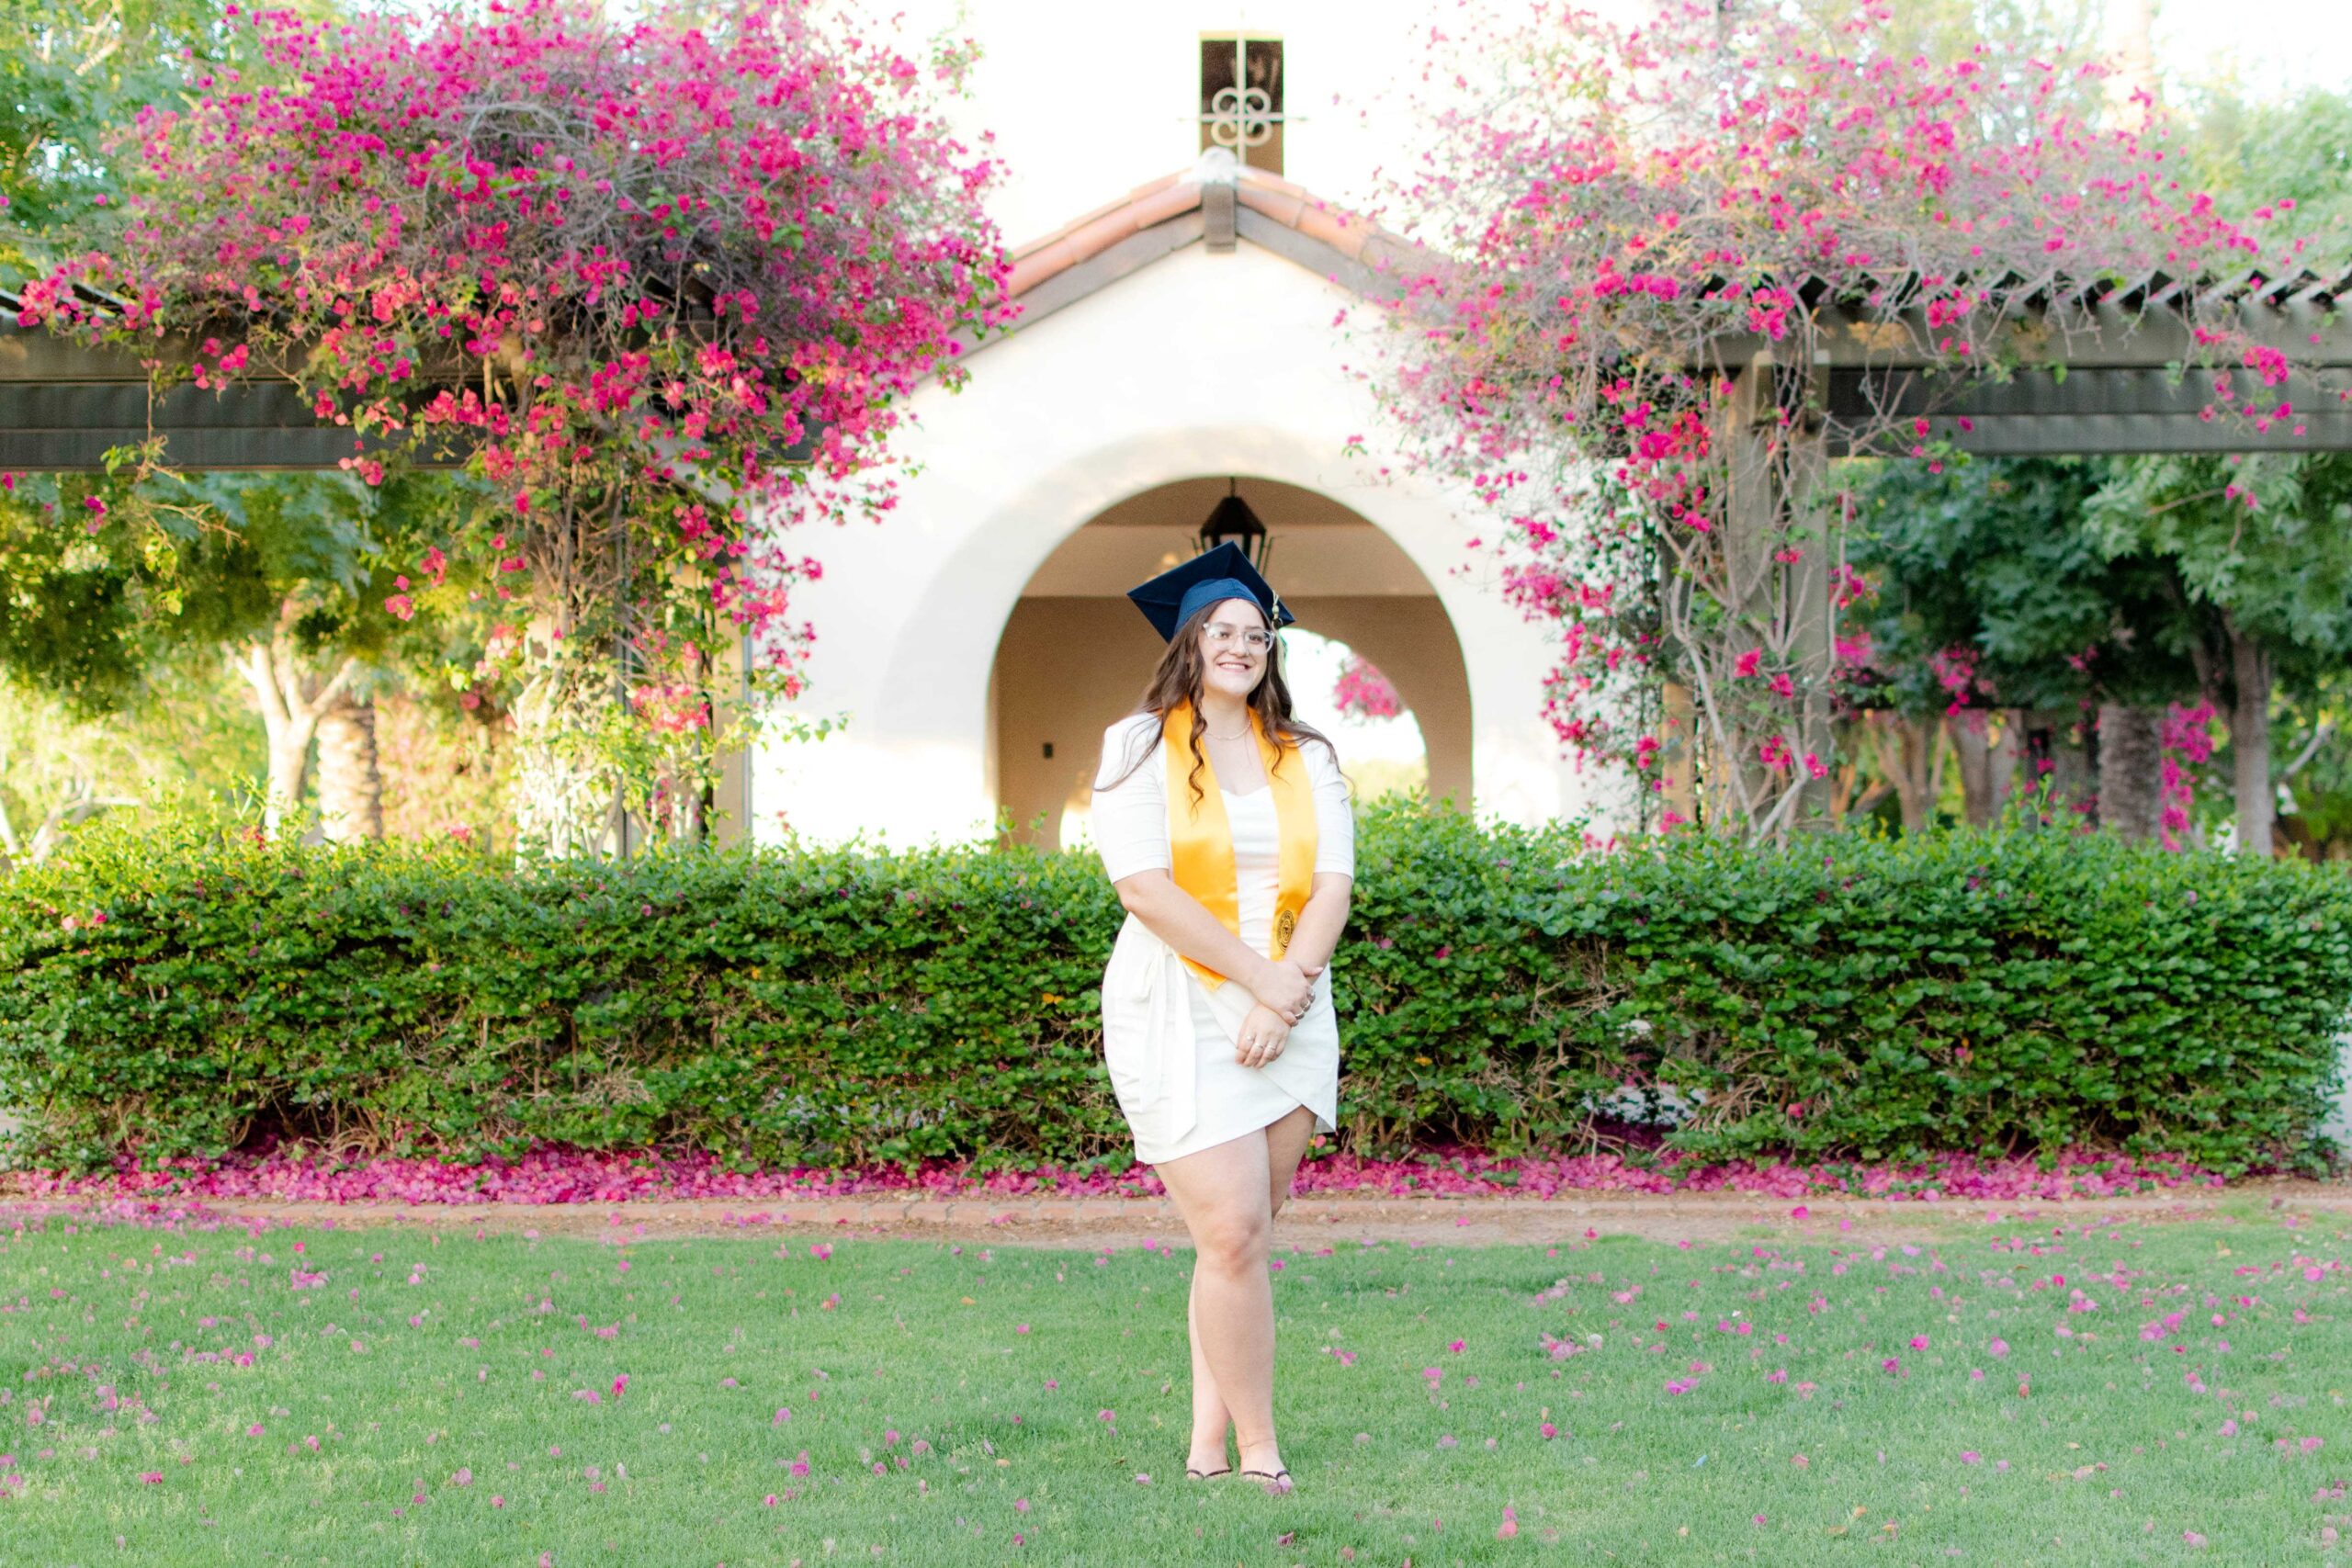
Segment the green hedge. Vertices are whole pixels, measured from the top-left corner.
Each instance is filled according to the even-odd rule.
[[[746,1161],[843,1163],[957,1155],[1012,1165],[1123,1156],[1129,1145],[1099,1060],[1098,976],[1121,914],[1093,857],[1009,852],[702,853],[518,873],[457,852],[307,850],[193,834],[141,838],[98,830],[64,861],[0,883],[0,1101],[29,1112],[17,1159],[79,1164],[120,1149],[210,1156],[272,1131],[355,1148],[475,1153],[547,1140],[594,1147],[695,1145]],[[1334,975],[1343,1025],[1342,1134],[1362,1153],[1456,1141],[1519,1153],[1587,1145],[1597,1098],[1668,1088],[1697,1107],[1671,1141],[1702,1154],[1882,1157],[2086,1146],[2183,1154],[2222,1168],[2308,1156],[2335,1077],[2334,1032],[2352,1002],[2352,885],[2330,869],[2165,853],[2104,839],[2028,832],[1809,840],[1781,852],[1692,838],[1600,857],[1560,834],[1480,829],[1456,817],[1390,807],[1363,822],[1355,913]]]

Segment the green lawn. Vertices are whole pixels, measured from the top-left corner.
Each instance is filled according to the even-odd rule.
[[[837,1240],[818,1258],[809,1235],[689,1241],[433,1238],[412,1231],[178,1232],[0,1224],[0,1563],[594,1563],[1351,1562],[2330,1562],[2352,1521],[2346,1241],[2338,1230],[2250,1213],[2238,1223],[2056,1232],[2037,1223],[1954,1230],[1939,1247],[1580,1241],[1554,1249],[1350,1245],[1280,1255],[1280,1414],[1297,1492],[1274,1499],[1230,1483],[1186,1484],[1185,1250],[1095,1252]],[[1555,1358],[1546,1336],[1586,1347]]]

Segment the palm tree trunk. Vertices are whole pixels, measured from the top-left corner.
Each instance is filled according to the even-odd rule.
[[[2081,722],[2075,711],[2053,708],[2018,711],[2023,736],[2020,760],[2029,771],[2025,786],[2040,797],[2036,807],[2043,825],[2070,830],[2097,825],[2096,779],[2089,748],[2078,732]]]
[[[1998,818],[2012,792],[2023,727],[2017,710],[1998,710],[2004,721],[2001,737],[1996,740],[1990,735],[1994,710],[1968,710],[1946,717],[1945,728],[1961,769],[1964,819],[1971,827],[1988,827]]]
[[[1894,711],[1871,727],[1879,772],[1897,796],[1903,829],[1905,834],[1922,832],[1930,825],[1934,804],[1934,787],[1937,778],[1938,728],[1934,719]]]
[[[345,842],[383,838],[382,780],[379,763],[374,704],[355,697],[346,690],[320,715],[317,729],[319,755],[318,791],[324,836],[332,841]]]
[[[2163,717],[2160,708],[2108,704],[2100,709],[2098,720],[2098,811],[2100,822],[2131,840],[2141,840],[2155,838],[2163,808],[2161,737]]]
[[[2236,814],[2236,840],[2241,853],[2267,859],[2272,855],[2275,790],[2271,775],[2268,708],[2273,681],[2271,660],[2258,639],[2240,632],[2233,620],[2227,620],[2233,663],[2233,700],[2229,716]]]

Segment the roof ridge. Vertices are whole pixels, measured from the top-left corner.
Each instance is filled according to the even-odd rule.
[[[1006,292],[1014,299],[1135,234],[1184,216],[1203,205],[1204,179],[1196,164],[1134,187],[1124,196],[1082,213],[1056,229],[1012,248]],[[1240,205],[1333,250],[1349,261],[1362,261],[1377,241],[1382,253],[1393,255],[1414,250],[1412,243],[1368,218],[1331,205],[1301,185],[1245,164],[1237,171],[1236,197]]]

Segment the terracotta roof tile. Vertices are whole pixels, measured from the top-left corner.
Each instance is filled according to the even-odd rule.
[[[1202,187],[1196,169],[1186,169],[1134,187],[1125,196],[1083,214],[1050,232],[1014,248],[1007,291],[1015,298],[1136,233],[1173,220],[1202,206]],[[1245,166],[1240,172],[1236,195],[1240,204],[1327,245],[1351,260],[1360,258],[1375,240],[1374,254],[1400,253],[1409,245],[1369,221],[1331,209],[1300,186]]]
[[[1306,198],[1285,193],[1261,189],[1254,186],[1243,186],[1237,194],[1241,204],[1288,227],[1297,227],[1300,214],[1306,209]]]

